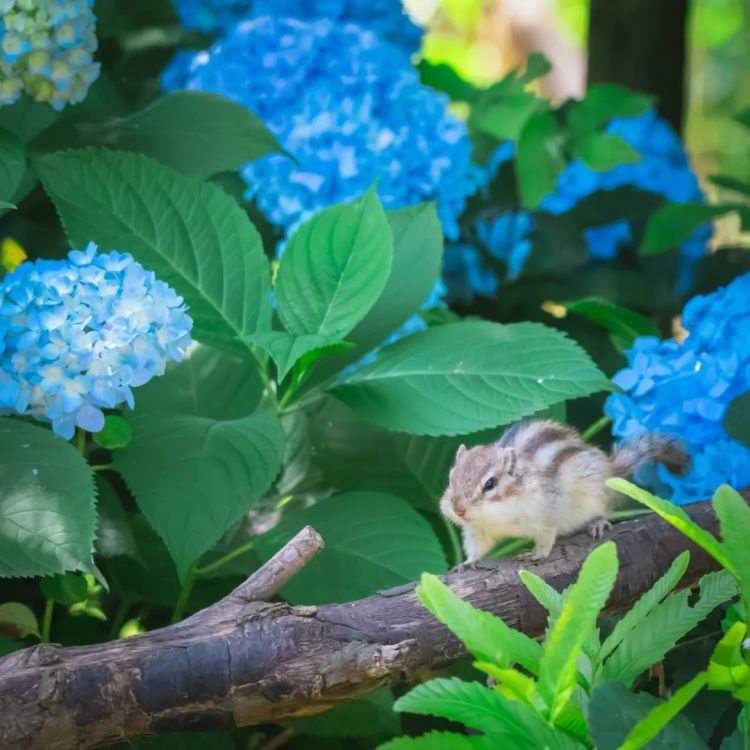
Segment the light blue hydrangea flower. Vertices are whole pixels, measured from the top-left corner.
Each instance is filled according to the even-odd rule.
[[[278,154],[265,157],[244,167],[241,172],[248,186],[246,197],[255,200],[269,220],[289,233],[321,208],[360,197],[377,179],[379,196],[385,207],[394,208],[434,199],[447,236],[458,236],[457,216],[462,212],[467,194],[476,189],[469,170],[471,148],[465,125],[447,111],[448,99],[420,84],[416,71],[376,34],[350,23],[335,24],[327,20],[305,21],[264,17],[238,24],[209,50],[194,56],[187,77],[187,88],[218,92],[249,107],[264,121],[298,163]]]
[[[638,477],[679,504],[710,498],[718,485],[725,482],[739,489],[750,486],[750,449],[730,439],[722,425],[728,406],[734,399],[750,391],[750,273],[711,294],[694,297],[683,310],[682,324],[690,333],[684,343],[641,336],[627,354],[629,366],[615,375],[614,382],[626,392],[609,396],[605,411],[613,420],[613,433],[616,437],[629,438],[647,431],[659,431],[674,435],[685,441],[693,458],[693,465],[685,478],[677,478],[662,469]]]
[[[423,30],[413,22],[405,12],[401,0],[282,0],[182,0],[177,0],[175,6],[182,24],[187,27],[220,34],[224,34],[234,25],[251,17],[272,16],[303,19],[328,19],[338,24],[353,22],[376,33],[396,47],[410,54],[416,53],[421,45]]]
[[[191,320],[181,297],[127,254],[113,252],[98,255],[96,244],[90,242],[85,251],[71,250],[67,260],[41,260],[23,263],[0,281],[0,415],[17,413],[52,422],[53,431],[69,440],[77,426],[94,433],[102,429],[104,422],[103,409],[111,409],[124,402],[133,407],[132,389],[163,373],[168,360],[179,361],[190,343]]]
[[[99,75],[100,65],[94,61],[92,56],[97,47],[95,28],[96,19],[92,10],[93,0],[0,0],[0,106],[15,103],[24,92],[37,101],[49,103],[55,110],[62,110],[67,104],[75,104],[83,100],[89,87]]]

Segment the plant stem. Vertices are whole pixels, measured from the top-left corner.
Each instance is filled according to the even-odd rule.
[[[117,638],[120,630],[121,629],[131,605],[131,601],[127,598],[121,598],[120,602],[112,622],[108,636],[109,640],[113,640]]]
[[[53,599],[49,598],[46,600],[42,623],[41,634],[41,643],[49,643],[51,631],[52,617],[55,603]]]
[[[267,742],[258,748],[258,750],[277,750],[285,745],[297,736],[297,732],[293,727],[289,727],[273,737]]]
[[[197,576],[205,575],[209,573],[213,572],[237,557],[249,551],[253,548],[253,542],[251,541],[236,548],[220,558],[202,567],[197,567],[193,570]]]
[[[584,441],[589,441],[611,423],[611,417],[603,416],[584,430],[581,436]]]
[[[461,564],[464,558],[463,550],[459,538],[458,533],[454,526],[451,522],[444,518],[443,520],[448,537],[450,542],[451,552],[453,560],[453,566]]]
[[[272,403],[278,408],[277,403],[277,394],[269,377],[264,364],[257,360],[256,359],[257,371],[259,376]]]
[[[86,431],[81,428],[76,428],[75,436],[74,437],[75,441],[75,445],[77,449],[81,456],[86,457]]]
[[[183,617],[191,594],[197,578],[196,567],[194,564],[189,570],[182,585],[179,596],[174,609],[171,620],[172,625],[179,622]]]
[[[615,511],[611,514],[611,518],[616,519],[621,519],[641,516],[643,515],[647,515],[653,512],[649,509],[639,509],[635,508],[633,509],[626,509]]]
[[[108,471],[113,469],[113,464],[111,463],[107,464],[91,465],[91,469],[95,471]]]

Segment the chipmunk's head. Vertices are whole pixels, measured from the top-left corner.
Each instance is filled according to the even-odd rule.
[[[511,447],[504,447],[495,444],[474,447],[468,450],[463,444],[459,447],[449,478],[450,510],[458,523],[469,523],[477,513],[477,509],[485,503],[502,502],[518,495],[520,487],[520,478],[517,472],[517,462],[515,450]]]

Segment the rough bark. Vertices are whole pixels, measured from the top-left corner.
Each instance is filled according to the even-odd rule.
[[[127,639],[84,647],[36,646],[0,659],[0,746],[6,750],[90,748],[149,733],[232,728],[313,714],[396,680],[417,680],[422,674],[466,656],[463,646],[421,606],[410,584],[346,604],[305,607],[265,602],[323,545],[316,533],[307,528],[228,597],[178,624]],[[572,583],[593,542],[587,537],[574,536],[556,547],[549,559],[539,563],[507,560],[444,577],[453,590],[473,604],[502,617],[509,624],[535,637],[543,632],[546,615],[521,583],[517,572],[523,567],[534,570],[558,590]],[[705,573],[717,568],[715,562],[669,525],[652,515],[618,524],[609,536],[616,541],[621,571],[606,608],[611,611],[626,608],[662,574],[680,551],[689,547],[692,560],[681,585],[692,585]],[[716,533],[716,519],[708,502],[685,508],[700,525]]]
[[[657,109],[677,131],[681,133],[684,110],[685,90],[687,0],[591,0],[589,20],[588,49],[588,83],[617,83],[636,90],[657,96]]]

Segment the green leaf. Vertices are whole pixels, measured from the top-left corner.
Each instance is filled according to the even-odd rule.
[[[586,134],[574,144],[573,150],[575,157],[583,161],[587,166],[596,171],[608,171],[621,164],[638,163],[641,159],[640,153],[621,137],[600,132],[592,132]]]
[[[727,631],[717,645],[711,657],[707,673],[707,680],[709,687],[713,690],[723,690],[731,692],[737,699],[746,702],[750,702],[750,669],[743,655],[743,644],[748,629],[744,622],[737,622]]]
[[[548,74],[552,69],[552,64],[548,58],[543,54],[539,52],[534,52],[527,57],[526,64],[526,69],[524,73],[518,77],[519,82],[525,85],[534,81]]]
[[[691,236],[698,227],[723,215],[736,210],[744,211],[746,207],[733,204],[709,205],[702,203],[694,202],[679,204],[667,204],[653,212],[647,223],[640,249],[641,254],[652,254],[675,248]]]
[[[468,649],[479,661],[494,664],[502,668],[507,668],[511,662],[516,662],[532,673],[537,674],[539,670],[539,663],[543,653],[541,645],[521,632],[509,627],[499,618],[489,613],[476,608],[456,595],[435,576],[424,573],[416,592],[421,602],[466,645]]]
[[[295,336],[283,331],[271,331],[257,335],[256,339],[259,345],[270,355],[277,367],[277,382],[282,382],[286,376],[298,361],[309,353],[323,350],[329,346],[335,346],[333,337],[328,338],[315,334],[304,334],[300,336]]]
[[[568,311],[585,317],[601,326],[624,341],[625,346],[629,347],[638,336],[660,336],[659,327],[650,319],[625,307],[620,306],[602,298],[589,297],[561,303]]]
[[[422,57],[416,66],[422,83],[438,91],[446,93],[452,101],[471,101],[477,92],[474,86],[459,75],[453,67],[444,63],[434,63]]]
[[[17,205],[10,203],[6,201],[0,200],[0,209],[4,209],[13,210],[17,209]]]
[[[591,736],[597,750],[618,750],[630,731],[653,710],[664,704],[661,700],[647,693],[633,693],[620,683],[608,683],[597,686],[592,690],[588,713]],[[708,747],[702,740],[690,721],[683,715],[676,715],[647,746],[649,750],[708,750]]]
[[[393,253],[393,241],[386,216],[372,187],[362,199],[350,204],[342,204],[326,209],[299,228],[292,237],[280,262],[276,284],[279,316],[286,330],[294,336],[315,335],[329,341],[340,340],[363,319],[384,289],[390,272]]]
[[[65,120],[35,140],[30,147],[36,152],[91,146],[102,146],[144,154],[190,176],[204,179],[221,172],[234,170],[269,153],[283,151],[276,139],[257,116],[245,107],[218,94],[199,91],[175,91],[162,96],[143,109],[125,117],[112,117],[96,123],[82,119],[72,123]]]
[[[561,614],[565,601],[565,593],[558,592],[537,575],[526,570],[521,570],[519,574],[524,584],[537,601],[549,612],[549,621],[548,628],[552,627]]]
[[[624,479],[616,478],[606,481],[609,487],[633,499],[651,509],[712,556],[723,567],[732,573],[736,573],[730,560],[724,552],[721,544],[716,538],[693,521],[682,508],[666,500],[657,497]]]
[[[11,419],[0,419],[0,559],[0,577],[18,577],[52,575],[70,570],[92,571],[93,567],[92,555],[96,520],[94,483],[91,469],[71,445],[47,429]]]
[[[720,522],[720,529],[723,542],[722,548],[733,567],[737,578],[742,598],[746,608],[750,608],[750,509],[744,499],[732,488],[725,484],[717,489],[713,499],[713,508]]]
[[[435,512],[438,499],[444,489],[459,443],[473,443],[472,437],[439,438],[409,435],[381,430],[361,420],[349,408],[331,398],[320,411],[315,414],[312,424],[312,439],[314,463],[322,470],[329,483],[341,490],[370,490],[386,492],[407,499],[414,507]]]
[[[549,716],[553,721],[559,716],[570,699],[577,682],[577,662],[585,641],[595,624],[596,620],[614,585],[618,568],[615,543],[607,542],[592,551],[582,565],[577,581],[566,594],[562,611],[548,635],[539,669],[539,691],[549,707]]]
[[[609,658],[604,663],[600,676],[601,680],[621,682],[630,687],[637,677],[651,665],[661,660],[668,651],[719,605],[732,598],[736,593],[735,582],[729,573],[721,571],[704,576],[700,583],[700,596],[693,606],[689,604],[690,592],[685,590],[672,594],[659,604],[635,627],[625,637]]]
[[[409,318],[417,312],[439,279],[443,252],[443,233],[434,203],[423,203],[386,213],[393,239],[393,261],[390,274],[382,293],[365,317],[346,337],[356,346],[351,351],[320,364],[316,371],[320,371],[319,380],[331,375],[369,352],[402,326]]]
[[[598,656],[600,662],[610,655],[614,650],[635,627],[639,626],[652,610],[672,591],[682,578],[689,563],[690,553],[686,550],[675,559],[666,573],[656,581],[652,587],[636,601],[617,623],[611,633],[602,644]]]
[[[289,512],[273,530],[258,538],[256,548],[262,559],[268,559],[304,526],[311,525],[323,537],[326,547],[286,585],[283,591],[286,598],[294,604],[317,604],[346,601],[373,594],[378,590],[414,581],[424,570],[444,572],[447,566],[440,544],[428,522],[401,498],[376,492],[349,492],[322,500],[305,509]]]
[[[98,505],[99,520],[97,529],[96,548],[97,554],[105,558],[111,558],[121,556],[127,556],[145,564],[140,554],[134,531],[134,514],[127,511],[123,508],[119,497],[107,480],[99,473],[97,477]]]
[[[504,750],[528,750],[532,748],[546,748],[558,750],[580,748],[578,744],[564,734],[546,724],[539,716],[519,701],[513,701],[477,682],[465,682],[457,678],[447,679],[434,679],[415,688],[396,702],[395,710],[413,713],[431,715],[462,723],[483,732],[495,742],[494,747],[502,746]]]
[[[490,750],[495,747],[491,740],[484,737],[471,737],[461,734],[446,732],[432,731],[418,737],[400,737],[378,746],[378,750]]]
[[[94,237],[102,251],[113,249],[130,252],[148,269],[175,288],[185,299],[194,322],[193,336],[199,340],[249,357],[254,334],[270,327],[270,274],[261,239],[241,207],[218,187],[193,180],[145,156],[102,149],[89,149],[50,154],[36,159],[34,165],[46,190],[54,201],[72,246],[82,247]]]
[[[88,587],[86,581],[82,575],[71,573],[68,573],[50,577],[43,578],[40,582],[40,589],[46,598],[51,599],[60,604],[66,606],[85,600],[88,596]]]
[[[7,130],[0,129],[0,198],[7,204],[3,207],[14,206],[9,202],[13,198],[20,184],[26,170],[26,156],[23,144],[19,138]]]
[[[746,393],[734,399],[729,405],[724,417],[723,426],[730,438],[737,441],[750,448],[750,394]]]
[[[736,114],[733,119],[746,127],[750,128],[750,108],[745,108]]]
[[[536,323],[500,324],[481,321],[450,324],[431,328],[407,337],[382,350],[374,363],[353,373],[330,392],[363,417],[384,428],[416,434],[437,435],[463,434],[508,423],[570,398],[580,397],[609,387],[609,383],[584,351],[558,331]]]
[[[527,208],[536,208],[544,197],[555,191],[557,178],[565,168],[566,162],[563,151],[565,137],[551,112],[542,112],[533,115],[525,124],[519,136],[516,164],[516,172],[523,206]]]
[[[317,715],[295,720],[290,724],[300,733],[319,737],[340,738],[378,737],[391,736],[401,731],[400,718],[393,710],[394,700],[390,688],[382,688],[360,699],[344,703]]]
[[[701,672],[686,684],[681,687],[666,701],[651,710],[647,716],[636,724],[628,734],[619,750],[639,750],[652,740],[691,700],[706,685],[706,672]]]
[[[481,93],[472,107],[469,121],[471,128],[477,130],[500,140],[506,140],[517,141],[527,122],[544,104],[533,92],[525,91],[509,91],[503,86],[498,89],[493,87]]]
[[[0,604],[0,634],[8,635],[19,638],[24,638],[30,635],[40,638],[40,636],[37,619],[35,615],[26,605],[15,602]]]
[[[99,432],[92,435],[94,442],[106,449],[112,450],[126,446],[132,438],[132,432],[129,423],[123,418],[117,415],[111,414],[105,415],[104,428]]]
[[[642,114],[652,105],[654,100],[652,96],[632,91],[617,84],[598,84],[589,87],[585,99],[577,103],[571,108],[569,116],[569,124],[574,131],[581,134],[597,130],[607,123],[612,117],[633,117]]]
[[[721,188],[738,193],[744,196],[750,197],[750,184],[741,180],[728,176],[717,175],[709,177],[710,182]]]
[[[254,413],[229,419],[214,418],[192,414],[137,413],[132,420],[133,438],[129,445],[114,454],[114,464],[135,496],[139,506],[166,544],[174,560],[181,579],[185,576],[191,564],[216,543],[225,531],[242,517],[270,486],[280,467],[283,454],[283,434],[277,414],[268,405],[262,404]]]

